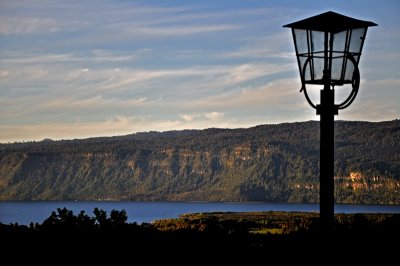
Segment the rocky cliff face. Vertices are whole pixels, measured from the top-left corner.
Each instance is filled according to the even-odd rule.
[[[168,200],[253,201],[318,202],[319,194],[319,122],[314,122],[259,126],[247,129],[218,129],[141,133],[122,137],[100,138],[68,141],[23,143],[0,145],[0,200]],[[399,196],[400,182],[400,123],[396,120],[382,123],[352,122],[337,122],[335,171],[336,199],[340,202],[375,203],[393,203],[400,204]]]

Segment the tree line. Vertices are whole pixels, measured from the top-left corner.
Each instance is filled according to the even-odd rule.
[[[115,137],[108,137],[74,140],[31,142],[8,144],[0,144],[0,200],[182,200],[251,201],[319,202],[319,121],[304,122],[257,126],[245,129],[219,129],[191,130],[160,132],[147,132]],[[335,121],[335,193],[337,203],[399,204],[400,174],[400,120],[382,122]],[[362,178],[354,181],[349,177],[353,174],[360,174]]]

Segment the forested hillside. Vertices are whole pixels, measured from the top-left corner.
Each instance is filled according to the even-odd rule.
[[[244,129],[215,129],[140,133],[117,137],[95,138],[79,140],[52,141],[6,144],[0,144],[0,200],[138,200],[249,201],[317,202],[319,198],[319,121],[265,125]],[[335,125],[335,193],[337,202],[358,203],[400,204],[400,120],[383,122],[359,122],[337,121]]]

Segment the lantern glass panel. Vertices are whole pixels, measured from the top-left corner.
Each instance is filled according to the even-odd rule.
[[[352,82],[354,70],[355,70],[354,65],[350,60],[346,58],[346,65],[344,79],[343,81],[346,83],[350,83]]]
[[[350,42],[349,52],[352,53],[360,54],[363,42],[363,41],[366,31],[367,28],[358,28],[352,30],[352,34]],[[358,61],[357,62],[358,64]]]
[[[348,31],[344,31],[334,34],[333,35],[334,40],[333,41],[333,51],[336,52],[343,52],[345,51],[346,39],[346,32]]]
[[[306,56],[299,56],[299,61],[301,68],[301,70],[302,72],[305,65],[305,63],[308,57]],[[311,78],[310,68],[308,66],[307,68],[304,74],[305,74],[305,80],[310,80]]]
[[[298,53],[301,54],[307,53],[309,52],[308,49],[307,34],[307,30],[299,29],[294,29],[295,39],[296,37],[296,43],[295,43],[297,50]]]
[[[312,31],[312,35],[311,33],[312,39],[312,43],[311,41],[312,48],[312,52],[316,54],[313,55],[318,56],[324,56],[324,51],[325,33],[320,31]]]
[[[313,61],[314,77],[312,78],[315,80],[322,80],[323,76],[324,64],[324,57],[318,56],[319,57],[315,57],[314,56]]]
[[[331,74],[331,80],[340,80],[342,77],[342,71],[344,56],[343,58],[343,53],[332,53],[332,57]]]

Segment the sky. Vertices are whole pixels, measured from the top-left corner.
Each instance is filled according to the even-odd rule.
[[[379,26],[369,28],[360,62],[361,84],[358,96],[350,107],[341,111],[335,119],[344,120],[382,121],[398,119],[400,115],[400,1],[339,0],[335,1],[297,0],[246,1],[226,0],[183,1],[71,0],[0,0],[0,143],[27,141],[38,141],[48,138],[55,140],[124,135],[138,132],[212,128],[245,128],[263,124],[319,120],[314,110],[309,106],[300,90],[300,79],[291,32],[283,25],[328,11],[332,11],[355,18],[375,22]],[[315,101],[319,100],[319,88],[313,88],[310,93]],[[337,89],[337,100],[345,96],[347,88]]]

